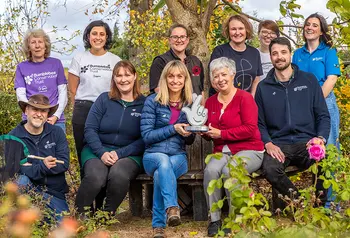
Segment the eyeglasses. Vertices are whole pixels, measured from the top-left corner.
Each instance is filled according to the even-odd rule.
[[[266,37],[266,36],[270,35],[270,37],[275,37],[278,35],[274,32],[265,31],[261,31],[262,36]]]
[[[181,41],[185,41],[186,40],[188,36],[184,35],[179,36],[173,35],[169,37],[171,39],[175,41],[178,41],[180,38]]]

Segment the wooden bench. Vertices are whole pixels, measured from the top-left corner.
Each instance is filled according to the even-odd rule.
[[[208,214],[203,185],[203,171],[198,170],[196,171],[191,171],[185,174],[178,179],[178,183],[179,187],[182,185],[189,185],[192,189],[192,197],[191,195],[193,210],[193,219],[196,221],[202,221],[207,220]],[[153,178],[145,174],[140,174],[132,183],[130,187],[129,194],[129,203],[132,215],[137,216],[141,216],[143,211],[143,201],[142,184],[153,184]]]
[[[188,173],[182,176],[178,180],[178,196],[181,197],[181,188],[183,184],[191,188],[190,198],[193,209],[193,219],[196,221],[205,221],[208,217],[208,212],[203,185],[203,170],[205,166],[204,160],[206,155],[212,153],[213,144],[207,141],[198,136],[196,136],[195,142],[190,146],[187,147]],[[145,203],[151,208],[153,189],[153,178],[145,174],[140,174],[136,179],[131,182],[129,193],[129,206],[133,216],[141,216],[143,211],[143,185],[147,188],[145,192],[146,199]]]
[[[189,172],[185,174],[178,179],[178,196],[181,197],[181,185],[188,185],[191,189],[191,203],[193,210],[193,221],[206,221],[208,218],[208,210],[203,185],[203,179],[204,159],[206,155],[211,153],[212,144],[198,137],[197,136],[195,143],[187,149],[188,157],[188,162]],[[136,179],[131,182],[129,193],[129,206],[133,216],[142,216],[144,203],[143,198],[143,185],[147,188],[145,192],[146,206],[151,209],[153,190],[153,178],[145,174],[140,174]],[[286,167],[286,173],[290,176],[300,171],[294,166]],[[273,191],[273,201],[277,201],[278,192]],[[261,170],[259,170],[255,173],[261,175]],[[260,175],[258,178],[262,178]],[[179,203],[181,208],[180,201]]]

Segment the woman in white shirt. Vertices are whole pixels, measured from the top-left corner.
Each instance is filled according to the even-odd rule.
[[[121,59],[107,50],[111,48],[112,42],[112,33],[108,24],[100,20],[97,20],[90,23],[86,28],[83,35],[84,46],[86,51],[78,53],[73,58],[69,69],[68,80],[68,87],[71,99],[74,104],[73,116],[72,120],[73,132],[79,163],[81,166],[81,154],[84,144],[84,128],[86,119],[91,106],[100,94],[110,90],[110,80],[112,77],[113,68]]]
[[[260,22],[258,28],[258,34],[260,45],[258,49],[260,55],[263,72],[263,74],[260,78],[260,80],[263,80],[266,76],[269,71],[273,68],[273,66],[271,62],[269,50],[269,45],[271,41],[277,37],[279,37],[280,33],[278,26],[274,21],[270,20],[267,20]]]

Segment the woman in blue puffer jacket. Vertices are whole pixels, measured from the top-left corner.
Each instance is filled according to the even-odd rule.
[[[160,238],[165,237],[164,230],[167,222],[169,226],[176,226],[180,224],[180,212],[177,200],[177,178],[187,172],[187,157],[185,145],[193,143],[195,135],[188,132],[184,129],[188,124],[185,113],[181,111],[182,107],[192,103],[192,91],[191,78],[185,65],[181,61],[175,60],[168,63],[165,67],[161,75],[159,83],[159,93],[149,96],[145,102],[141,117],[141,132],[146,148],[143,160],[144,169],[148,175],[153,176],[154,182],[154,192],[152,226],[154,230],[154,237]]]

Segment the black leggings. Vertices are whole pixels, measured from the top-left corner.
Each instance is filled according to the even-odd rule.
[[[83,178],[77,194],[75,203],[79,213],[89,211],[83,208],[89,207],[93,202],[95,198],[104,187],[106,187],[106,202],[104,208],[105,211],[111,212],[115,212],[125,197],[128,191],[130,185],[130,181],[136,178],[140,171],[140,168],[136,162],[129,158],[124,158],[120,159],[112,166],[108,166],[103,163],[101,159],[89,159],[84,165],[84,176]]]
[[[94,102],[83,100],[76,100],[74,106],[72,120],[73,133],[75,144],[77,154],[80,167],[81,169],[81,152],[84,146],[84,133],[85,123],[90,109],[93,103]],[[82,172],[81,170],[81,178],[83,177]]]

